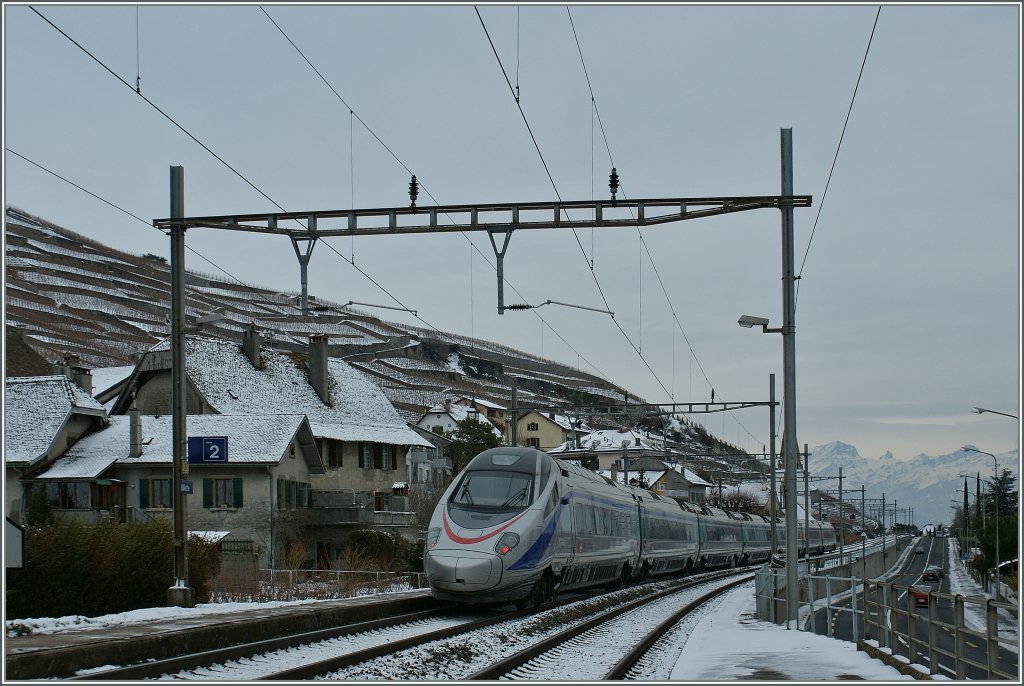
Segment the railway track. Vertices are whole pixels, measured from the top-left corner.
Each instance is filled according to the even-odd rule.
[[[748,582],[753,576],[746,575],[738,579],[722,584],[710,581],[667,590],[650,597],[642,598],[599,615],[585,622],[550,635],[542,641],[468,677],[472,680],[493,680],[505,678],[516,680],[543,679],[622,680],[660,638],[694,610],[738,585]],[[668,615],[652,628],[650,622],[652,616],[660,617]],[[695,595],[708,586],[713,587],[692,600],[688,596]],[[681,595],[687,603],[676,611]],[[622,656],[608,667],[608,662],[618,655]]]
[[[683,580],[662,580],[611,593],[566,599],[530,609],[481,616],[453,606],[244,644],[123,667],[81,673],[71,679],[108,681],[171,678],[195,680],[267,680],[294,681],[325,677],[335,679],[411,679],[432,678],[439,673],[459,679],[488,679],[481,670],[480,657],[488,661],[483,664],[505,664],[506,654],[523,655],[534,647],[550,643],[551,632],[586,631],[586,627],[607,623],[611,618],[693,589],[704,589],[708,584],[738,574],[733,570],[703,574]],[[504,653],[499,659],[480,655],[474,647],[483,643],[494,645]],[[704,591],[689,591],[694,597]]]
[[[712,573],[684,580],[660,581],[582,601],[574,601],[561,607],[549,606],[537,608],[528,616],[515,620],[500,617],[473,627],[465,626],[453,640],[436,640],[426,636],[399,646],[392,644],[366,656],[354,655],[268,676],[272,680],[291,680],[317,678],[332,680],[386,680],[403,679],[426,680],[447,679],[470,680],[499,678],[544,651],[552,642],[549,637],[557,635],[553,642],[563,641],[569,632],[584,633],[589,627],[606,623],[611,616],[617,616],[685,591],[737,575],[736,571]],[[568,678],[580,679],[575,670]],[[745,572],[743,582],[751,577]]]

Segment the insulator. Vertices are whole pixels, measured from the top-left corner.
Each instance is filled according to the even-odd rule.
[[[611,194],[612,200],[614,201],[619,188],[619,177],[615,168],[613,166],[609,179],[609,186]]]
[[[505,310],[524,310],[531,309],[533,305],[525,304],[511,304],[509,305],[505,305]]]
[[[410,182],[409,187],[409,192],[411,203],[411,207],[415,208],[416,200],[418,196],[418,183],[415,175],[413,175]]]

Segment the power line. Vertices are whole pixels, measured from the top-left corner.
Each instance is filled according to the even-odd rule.
[[[560,203],[562,199],[552,175],[520,102],[515,97],[515,93],[510,81],[478,8],[474,6],[476,13],[511,93],[516,101],[516,105],[519,111],[550,182]],[[626,340],[638,355],[647,368],[666,394],[670,395],[669,391],[638,348],[633,342],[617,320],[611,319]],[[610,305],[594,270],[591,267],[590,271],[606,309],[611,309]],[[573,234],[585,260],[590,263],[586,256],[586,251],[581,242],[578,233],[574,227]],[[566,214],[568,219],[568,212],[563,210]]]
[[[146,220],[77,184],[63,176],[24,156],[10,148],[6,146],[5,150],[36,167],[98,200],[118,210],[154,230],[163,232]],[[245,282],[233,275],[222,267],[194,249],[186,245],[187,250],[236,282],[240,285],[247,286]],[[258,301],[282,315],[287,315],[288,313],[278,308],[277,304],[266,300]],[[305,322],[299,322],[314,333],[315,329]]]
[[[877,8],[876,15],[862,61],[842,130],[834,157],[821,199],[816,216],[797,278],[794,307],[798,299],[802,274],[822,211],[824,203],[845,134],[850,118],[873,38],[880,14],[881,6]]]
[[[639,227],[637,227],[638,236],[652,266],[653,270],[672,313],[675,324],[683,335],[692,356],[710,386],[710,382],[682,326],[675,309],[650,250]],[[569,7],[566,5],[566,10],[591,97],[593,111],[597,117],[604,143],[612,166],[616,166],[613,157],[605,128],[601,119],[595,96],[582,50]],[[751,433],[730,410],[729,414],[754,440],[760,440]],[[627,197],[625,187],[621,185],[623,197]],[[630,213],[632,217],[632,207]]]
[[[403,169],[411,175],[412,171],[396,154],[369,126],[352,108],[340,94],[327,80],[277,22],[261,6],[261,9],[274,26],[285,38],[335,95],[340,102],[349,110],[350,116],[358,120],[361,124],[382,146]],[[600,376],[611,383],[610,379],[595,365],[590,360],[583,356],[555,329],[536,311],[532,310],[534,314],[542,323],[546,323],[560,340],[596,371]],[[487,255],[481,251],[474,241],[463,232],[460,232],[476,252],[482,256],[487,264],[496,272],[496,268]],[[423,182],[421,177],[419,183],[420,187],[437,206],[441,204]],[[506,279],[503,281],[524,301],[529,300],[520,293],[515,286]],[[454,220],[446,213],[448,220],[454,225]],[[354,267],[354,256],[351,262]]]
[[[179,129],[266,199],[283,212],[288,211],[228,163],[205,144],[144,95],[137,93],[145,101]],[[94,55],[34,8],[30,6],[30,9],[85,53],[119,81],[126,86],[132,88],[128,83]],[[350,264],[365,277],[404,309],[413,312],[402,301],[392,294],[364,270],[347,259],[325,240],[325,244],[333,252]],[[448,334],[442,332],[417,314],[412,315],[443,337]]]

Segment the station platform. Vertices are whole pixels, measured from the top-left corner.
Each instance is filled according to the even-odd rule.
[[[125,623],[88,628],[88,624],[52,632],[4,636],[5,661],[3,682],[74,676],[77,672],[106,666],[125,665],[149,659],[161,659],[191,652],[214,649],[301,632],[426,610],[435,605],[428,588],[396,593],[300,603],[267,604],[256,607],[249,605],[223,612],[211,612],[211,605],[194,608],[165,608],[174,615],[132,621],[130,612]]]

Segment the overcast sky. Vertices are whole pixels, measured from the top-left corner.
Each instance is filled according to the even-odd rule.
[[[883,6],[828,193],[821,201],[879,6],[570,6],[579,50],[565,5],[480,6],[481,14],[562,199],[607,198],[611,155],[629,199],[780,194],[780,128],[793,129],[795,193],[813,196],[813,207],[795,210],[797,267],[803,264],[796,318],[798,440],[812,446],[836,440],[854,444],[865,457],[950,453],[967,442],[996,454],[1019,446],[1019,421],[969,412],[976,405],[1019,415],[1020,404],[1020,10],[1017,5]],[[273,205],[134,93],[137,75],[144,95],[280,205],[291,211],[408,205],[409,168],[423,185],[417,205],[553,200],[557,197],[473,6],[264,6],[338,94],[325,84],[258,6],[48,6],[34,7],[133,87],[127,87],[24,5],[4,4],[4,146],[146,220],[168,216],[168,168],[184,165],[186,215],[275,211]],[[433,327],[503,343],[600,374],[652,402],[699,401],[767,401],[770,372],[782,393],[782,337],[736,326],[741,313],[782,321],[781,226],[778,210],[760,210],[644,228],[645,251],[636,229],[521,231],[513,234],[505,261],[506,303],[554,300],[605,309],[589,263],[615,317],[556,305],[498,316],[493,252],[485,234],[339,238],[317,244],[310,266],[310,292],[326,300],[397,304],[346,261],[354,263]],[[168,255],[167,237],[6,152],[4,202],[127,252]],[[288,291],[299,290],[299,268],[287,238],[196,229],[188,233],[187,245],[242,281]],[[710,430],[750,451],[759,451],[770,435],[766,410],[706,417]],[[215,274],[218,269],[189,254],[187,268]],[[392,320],[423,324],[399,311],[374,311]],[[580,49],[603,126],[596,122]]]

